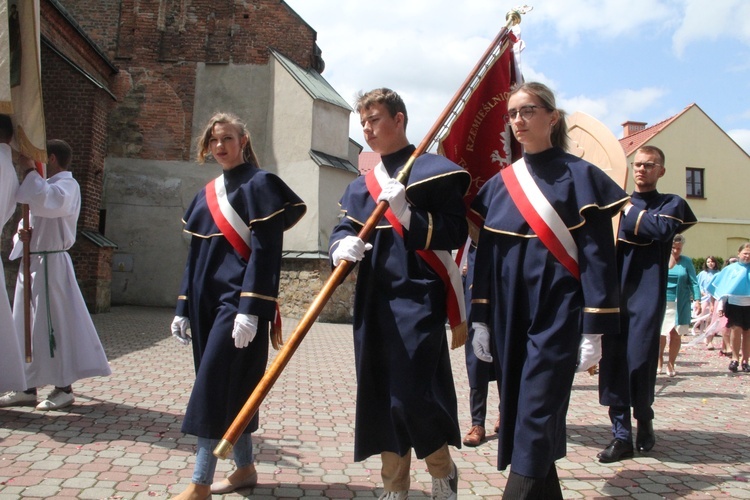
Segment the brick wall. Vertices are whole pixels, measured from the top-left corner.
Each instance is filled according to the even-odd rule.
[[[267,48],[272,47],[281,52],[304,68],[309,68],[313,60],[316,34],[285,2],[277,0],[249,0],[245,1],[225,0],[57,0],[112,61],[131,60],[139,66],[148,67],[161,64],[164,60],[174,59],[187,62],[231,62],[235,64],[266,64],[269,56]]]
[[[71,145],[73,152],[71,171],[81,187],[82,204],[77,228],[98,231],[100,224],[100,209],[102,205],[103,170],[107,147],[107,122],[110,110],[115,103],[113,97],[90,79],[107,86],[112,76],[113,68],[69,20],[49,2],[43,0],[40,4],[41,29],[44,42],[40,45],[42,86],[47,139],[63,139]],[[111,276],[111,249],[102,249],[92,244],[77,251],[79,241],[71,252],[81,288],[89,290],[84,295],[91,311],[108,310]],[[4,250],[11,248],[11,240],[21,213],[19,208],[13,219],[4,227],[2,246]],[[6,284],[10,290],[14,288],[19,262],[6,262]]]
[[[112,88],[119,101],[108,120],[109,144],[108,155],[118,157],[188,161],[193,147],[191,135],[196,69],[197,63],[236,64],[267,64],[271,46],[305,68],[309,68],[315,59],[315,32],[281,0],[258,0],[238,2],[233,0],[58,0],[82,28],[120,69]]]
[[[48,40],[55,49],[72,60],[85,71],[101,82],[107,83],[115,69],[92,44],[92,39],[87,33],[82,33],[80,28],[70,16],[66,17],[65,12],[61,12],[58,8],[48,1],[40,1],[40,16],[41,20],[40,27],[41,35]]]
[[[42,80],[46,133],[48,139],[62,139],[69,143],[73,149],[72,174],[81,186],[82,206],[78,224],[79,229],[98,229],[102,190],[102,176],[106,143],[106,132],[103,123],[106,119],[108,104],[102,100],[110,98],[102,90],[96,87],[83,75],[72,67],[46,45],[42,45]]]
[[[102,313],[110,310],[111,301],[112,261],[113,247],[99,247],[86,238],[79,237],[73,247],[69,252],[75,268],[77,280],[83,296],[88,308],[91,313]]]

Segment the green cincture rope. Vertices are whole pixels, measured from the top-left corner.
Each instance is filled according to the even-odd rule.
[[[53,330],[49,296],[48,273],[47,255],[67,252],[64,250],[57,250],[53,251],[46,251],[30,252],[30,255],[42,255],[42,260],[44,267],[45,294],[49,341],[50,355],[54,359],[54,352],[56,348],[56,342]],[[27,283],[26,286],[30,286],[30,283]]]

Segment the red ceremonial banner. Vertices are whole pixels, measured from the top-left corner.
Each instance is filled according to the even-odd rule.
[[[462,109],[439,144],[439,153],[468,171],[472,177],[472,182],[464,201],[468,207],[484,183],[506,166],[521,155],[521,147],[512,136],[510,126],[504,121],[507,110],[507,101],[512,86],[523,79],[516,72],[512,47],[513,40],[509,38],[508,43],[504,50],[485,73],[470,95]],[[477,227],[481,221],[473,221],[469,215],[469,222]]]

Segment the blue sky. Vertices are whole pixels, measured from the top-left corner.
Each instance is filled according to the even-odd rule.
[[[602,121],[618,139],[622,137],[622,123],[628,120],[647,122],[650,126],[675,114],[694,102],[746,151],[750,154],[750,1],[740,0],[528,0],[533,9],[524,16],[520,26],[525,47],[520,60],[525,79],[544,82],[555,91],[559,106],[569,112],[583,111]],[[507,11],[523,3],[489,0],[382,0],[375,2],[324,0],[285,0],[316,31],[326,68],[322,75],[351,104],[357,91],[386,86],[402,94],[409,112],[408,136],[415,145],[420,142],[505,22]],[[357,118],[352,114],[350,136],[366,148]]]

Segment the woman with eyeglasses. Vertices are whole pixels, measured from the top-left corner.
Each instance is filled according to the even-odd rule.
[[[619,327],[619,295],[612,220],[628,199],[627,194],[599,168],[566,152],[568,138],[563,111],[556,107],[553,92],[543,84],[527,82],[512,91],[509,98],[507,120],[524,150],[523,160],[502,170],[483,186],[471,207],[484,221],[477,248],[471,314],[475,335],[472,345],[479,360],[494,361],[489,348],[491,334],[496,347],[495,366],[502,379],[498,469],[512,469],[502,498],[545,499],[563,498],[554,462],[566,455],[566,416],[574,374],[595,365],[601,355],[601,334],[617,334]]]

